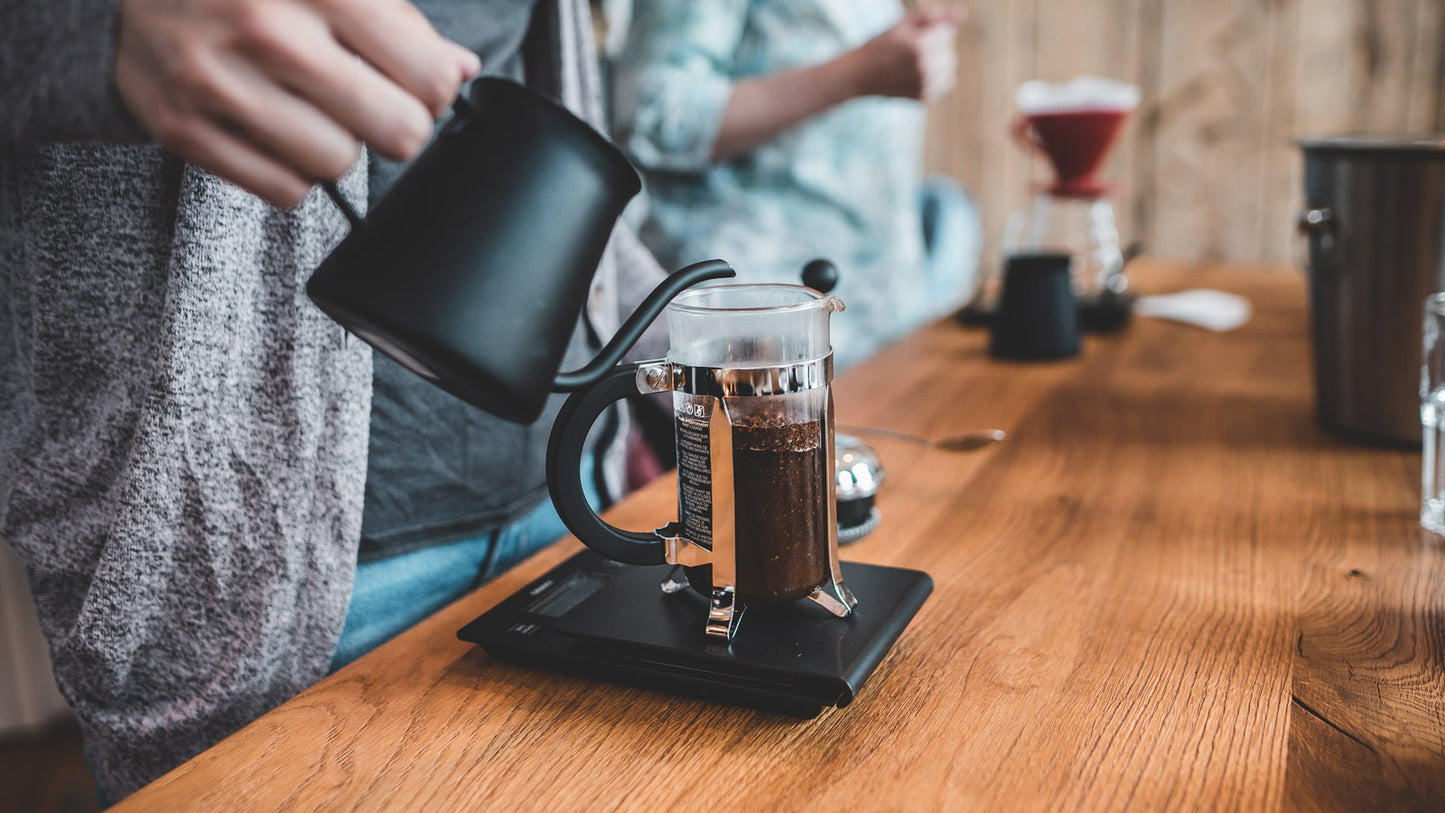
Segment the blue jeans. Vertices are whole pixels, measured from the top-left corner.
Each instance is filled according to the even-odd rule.
[[[568,532],[549,498],[527,515],[509,525],[469,539],[431,547],[359,565],[343,630],[330,666],[333,672],[407,629]],[[584,491],[594,508],[601,503],[591,477],[583,475]],[[589,474],[594,465],[590,456],[584,460],[583,470]]]

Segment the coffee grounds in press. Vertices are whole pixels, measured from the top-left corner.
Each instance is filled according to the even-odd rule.
[[[737,425],[732,426],[735,509],[737,593],[740,599],[763,602],[781,602],[805,597],[826,580],[829,568],[826,489],[832,486],[832,474],[825,471],[826,457],[819,421],[792,423]]]

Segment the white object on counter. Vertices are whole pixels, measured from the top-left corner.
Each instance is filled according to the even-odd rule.
[[[1252,314],[1252,308],[1248,300],[1241,296],[1213,289],[1193,289],[1165,295],[1139,297],[1135,302],[1133,311],[1136,316],[1168,319],[1201,327],[1212,331],[1221,332],[1235,329],[1247,323]]]

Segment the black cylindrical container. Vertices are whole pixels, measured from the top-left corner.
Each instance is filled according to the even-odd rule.
[[[1319,419],[1325,426],[1348,435],[1379,441],[1415,445],[1421,442],[1419,403],[1423,302],[1430,293],[1445,289],[1445,253],[1442,249],[1445,219],[1445,137],[1360,136],[1301,140],[1304,157],[1305,209],[1299,214],[1299,226],[1309,237],[1310,305]]]
[[[1002,294],[991,324],[990,353],[996,357],[1023,360],[1048,360],[1074,357],[1080,353],[1080,332],[1077,306],[1070,275],[1071,257],[1065,253],[1014,254],[1006,259]]]

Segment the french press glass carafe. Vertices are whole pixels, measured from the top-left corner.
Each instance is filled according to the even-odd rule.
[[[670,563],[677,566],[663,591],[680,592],[690,586],[710,599],[705,629],[708,636],[731,640],[749,603],[778,603],[808,598],[838,617],[850,615],[857,601],[843,582],[837,550],[832,375],[829,317],[844,306],[839,298],[797,285],[725,285],[687,290],[669,304],[670,347],[667,359],[620,368],[593,388],[574,394],[558,416],[549,449],[548,475],[558,513],[583,543],[611,558],[636,564]],[[585,502],[578,473],[585,434],[601,410],[622,396],[673,391],[678,454],[678,519],[648,534],[619,530],[600,520]]]

